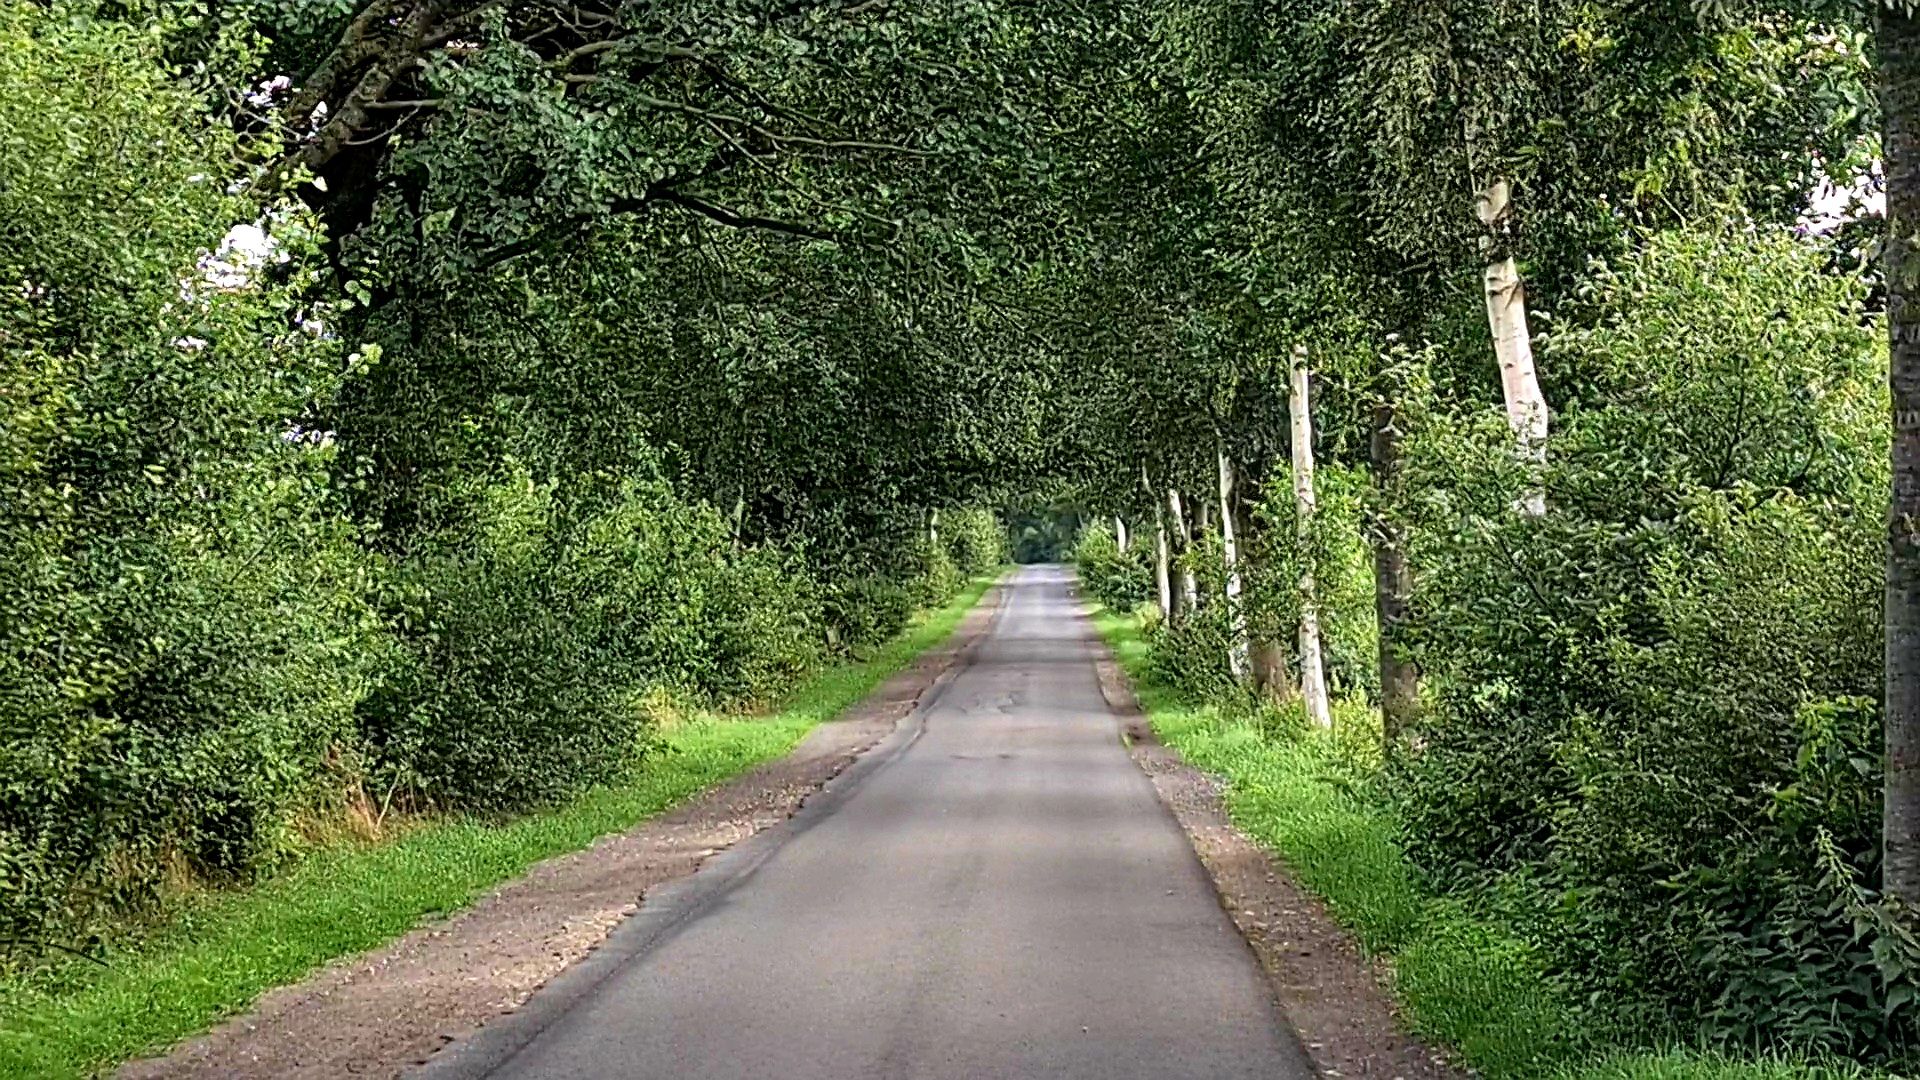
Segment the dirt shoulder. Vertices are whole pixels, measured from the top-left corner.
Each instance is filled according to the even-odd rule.
[[[1222,903],[1259,958],[1281,1006],[1321,1075],[1331,1077],[1375,1077],[1396,1080],[1449,1080],[1466,1075],[1451,1068],[1443,1055],[1407,1033],[1397,1017],[1390,997],[1365,957],[1314,896],[1297,886],[1271,854],[1232,825],[1222,801],[1220,783],[1186,763],[1177,752],[1159,742],[1139,708],[1132,687],[1103,642],[1097,642],[1102,693],[1125,720],[1131,754],[1190,837],[1217,890]]]
[[[792,816],[807,798],[893,731],[925,695],[956,669],[989,629],[1005,588],[996,584],[945,643],[928,650],[838,719],[818,726],[795,749],[624,833],[607,836],[582,851],[548,860],[453,917],[417,929],[382,948],[334,963],[300,983],[265,993],[246,1013],[157,1057],[130,1063],[118,1075],[131,1078],[252,1078],[392,1077],[425,1060],[439,1048],[524,1003],[535,991],[595,949],[616,925],[639,909],[649,891],[694,873],[708,857]]]

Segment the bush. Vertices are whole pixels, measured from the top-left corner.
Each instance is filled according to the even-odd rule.
[[[651,735],[642,699],[653,690],[714,707],[764,700],[785,690],[818,660],[817,602],[807,581],[776,550],[732,550],[728,525],[710,508],[685,504],[660,483],[626,482],[609,497],[570,496],[515,469],[474,491],[472,519],[449,528],[396,568],[396,619],[408,656],[366,709],[365,730],[384,781],[431,805],[500,810],[551,802],[615,775],[638,759]]]
[[[1792,236],[1730,232],[1655,236],[1642,251],[1595,271],[1579,328],[1547,339],[1543,367],[1570,380],[1545,479],[1549,514],[1529,519],[1512,511],[1525,479],[1498,418],[1448,418],[1415,437],[1409,465],[1429,478],[1413,562],[1421,568],[1419,650],[1432,705],[1395,782],[1409,848],[1439,883],[1500,898],[1571,976],[1626,1012],[1615,1019],[1642,1039],[1670,1018],[1675,1034],[1731,1044],[1902,1058],[1917,1047],[1912,942],[1876,907],[1881,516],[1887,483],[1883,345],[1861,312],[1862,283],[1825,272],[1823,251]]]
[[[1081,581],[1089,594],[1100,603],[1117,611],[1130,611],[1149,598],[1154,590],[1151,554],[1144,544],[1135,543],[1123,550],[1119,547],[1114,532],[1102,522],[1085,528],[1073,550],[1072,556]]]
[[[33,5],[0,6],[0,237],[0,604],[0,892],[0,937],[31,940],[85,934],[111,914],[150,903],[170,876],[244,876],[297,847],[297,818],[336,795],[351,776],[354,704],[363,696],[380,641],[365,592],[365,564],[331,494],[332,439],[304,424],[339,385],[343,350],[320,334],[300,300],[312,281],[291,269],[311,243],[306,221],[289,211],[264,220],[291,266],[260,265],[235,249],[207,258],[229,228],[259,212],[215,183],[234,147],[158,62],[151,35]]]
[[[989,572],[1006,561],[1008,554],[1007,533],[996,515],[988,508],[971,508],[942,516],[941,533],[947,552],[962,578],[968,578]]]
[[[1310,554],[1315,581],[1324,665],[1330,692],[1364,697],[1378,692],[1378,635],[1371,550],[1364,536],[1369,481],[1365,471],[1332,463],[1316,471],[1316,509]],[[1302,606],[1299,584],[1303,567],[1290,470],[1281,470],[1271,477],[1251,511],[1258,524],[1245,546],[1244,599],[1253,639],[1285,642],[1291,672],[1300,671],[1297,645]]]

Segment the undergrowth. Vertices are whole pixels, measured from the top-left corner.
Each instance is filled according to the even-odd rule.
[[[1281,856],[1295,880],[1321,898],[1332,916],[1370,953],[1390,959],[1393,992],[1415,1032],[1450,1049],[1460,1061],[1486,1077],[1571,1080],[1772,1080],[1796,1077],[1837,1080],[1878,1075],[1847,1064],[1733,1058],[1682,1048],[1656,1053],[1624,1050],[1589,1006],[1585,1010],[1560,987],[1530,945],[1510,928],[1424,889],[1399,843],[1397,826],[1387,813],[1362,797],[1364,741],[1342,737],[1338,714],[1334,738],[1295,732],[1280,736],[1256,721],[1229,716],[1216,705],[1198,703],[1150,677],[1149,645],[1138,619],[1103,609],[1094,619],[1135,686],[1139,700],[1159,737],[1197,768],[1227,779],[1226,806],[1237,827]],[[1348,709],[1348,731],[1368,721],[1364,709]]]
[[[291,983],[328,961],[381,945],[423,922],[458,910],[540,860],[582,849],[599,836],[625,829],[792,747],[809,729],[843,711],[924,650],[947,638],[995,579],[982,575],[949,604],[916,620],[910,628],[862,662],[838,665],[809,681],[773,714],[760,717],[703,716],[672,726],[638,770],[552,810],[504,820],[462,816],[423,821],[386,843],[334,846],[251,889],[208,894],[138,941],[107,952],[102,963],[77,959],[0,983],[0,1077],[55,1078],[88,1074],[198,1031],[240,1010],[266,989]]]

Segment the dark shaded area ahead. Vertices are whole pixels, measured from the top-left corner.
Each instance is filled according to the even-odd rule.
[[[1029,1077],[1162,1080],[1175,1077],[1305,1079],[1313,1075],[1249,950],[1225,916],[1186,838],[1126,753],[1092,665],[1092,630],[1072,599],[1068,571],[1029,566],[1016,577],[998,623],[973,660],[923,710],[922,723],[902,729],[791,822],[715,860],[680,889],[650,899],[595,957],[474,1039],[437,1057],[429,1071],[447,1076],[744,1078],[777,1076],[799,1080]]]

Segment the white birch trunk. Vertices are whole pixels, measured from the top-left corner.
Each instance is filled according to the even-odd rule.
[[[1124,520],[1121,516],[1115,515],[1113,520],[1117,547],[1124,552],[1129,546],[1129,538],[1127,528]]]
[[[1524,288],[1514,259],[1510,255],[1488,263],[1485,269],[1485,289],[1489,323],[1498,363],[1507,417],[1514,432],[1521,458],[1537,469],[1545,463],[1549,421],[1548,408],[1538,383],[1528,328]],[[1491,229],[1505,217],[1511,196],[1506,181],[1496,181],[1479,196],[1477,210],[1481,223]],[[1545,494],[1537,485],[1529,487],[1522,499],[1522,511],[1532,517],[1545,514]]]
[[[939,542],[938,519],[938,512],[937,508],[929,510],[928,523],[928,537],[930,545],[937,549]]]
[[[1241,603],[1242,585],[1238,565],[1238,555],[1231,509],[1234,486],[1233,466],[1223,447],[1218,453],[1220,492],[1220,514],[1225,580],[1225,601],[1227,606],[1230,629],[1228,656],[1230,671],[1236,681],[1244,681],[1249,673],[1250,651],[1245,613]]]
[[[1178,490],[1170,487],[1167,491],[1167,500],[1174,534],[1179,537],[1182,552],[1188,548],[1191,534],[1188,530],[1181,498]],[[1191,612],[1197,605],[1197,580],[1191,566],[1181,566],[1179,584],[1184,611]]]
[[[1143,488],[1154,508],[1155,542],[1155,572],[1156,596],[1162,620],[1170,620],[1172,613],[1172,600],[1168,540],[1163,511],[1154,497],[1147,469],[1143,462],[1141,471]]]
[[[1331,727],[1330,709],[1323,665],[1316,585],[1312,560],[1313,519],[1317,503],[1313,477],[1314,463],[1309,395],[1309,370],[1305,345],[1294,348],[1290,377],[1289,411],[1291,419],[1292,475],[1295,499],[1298,548],[1303,560],[1299,586],[1301,612],[1299,628],[1300,687],[1310,721],[1319,728]]]

